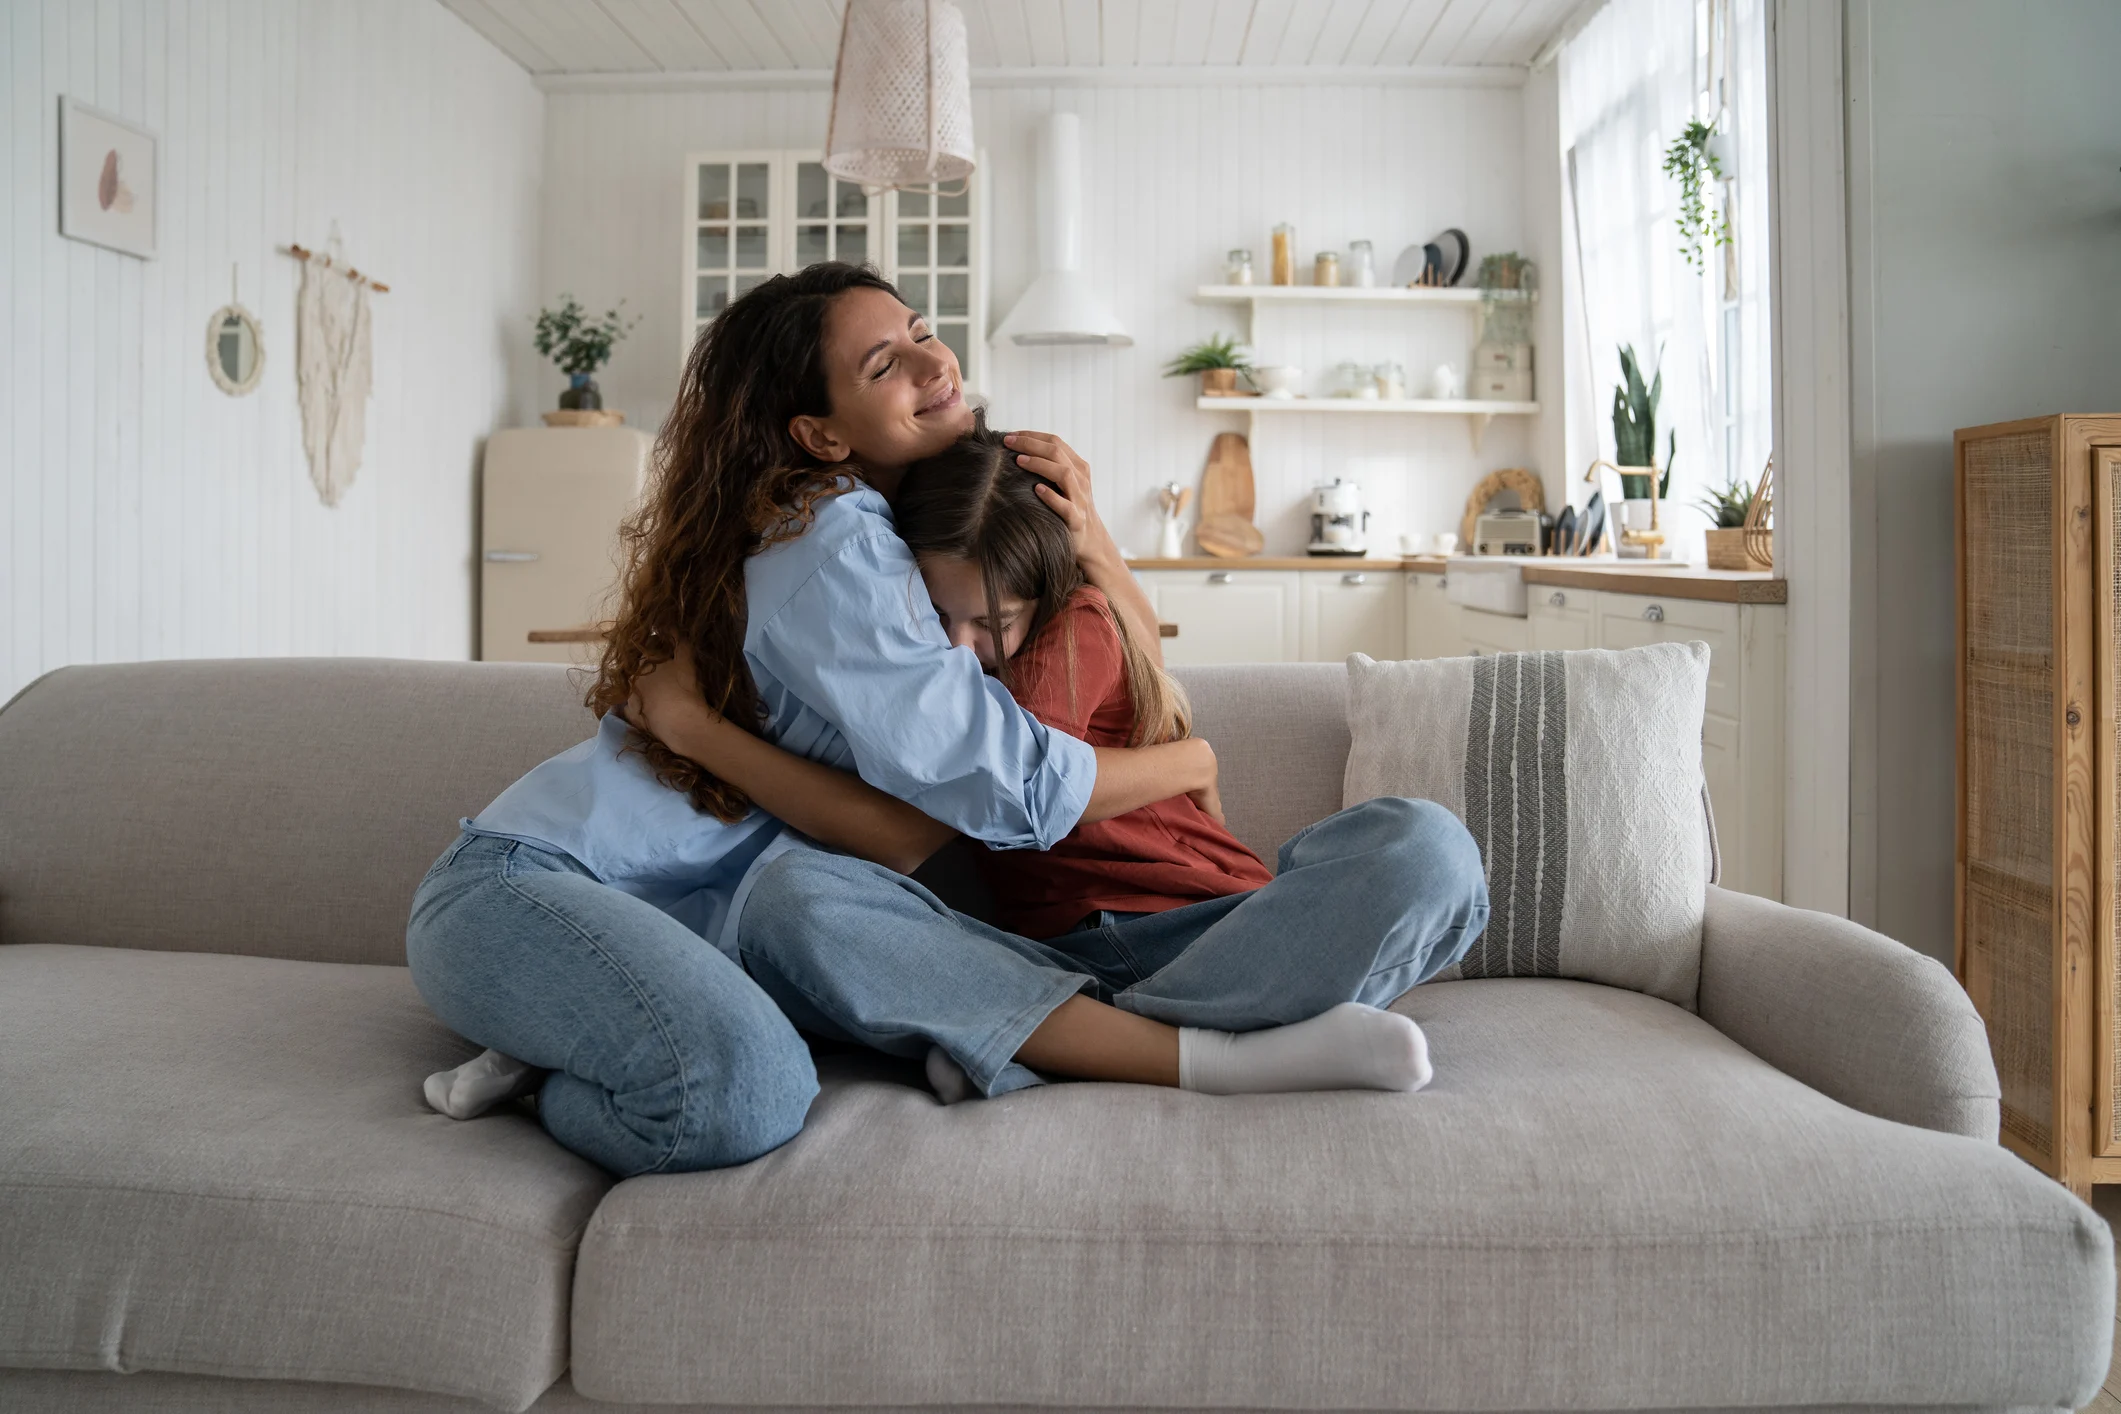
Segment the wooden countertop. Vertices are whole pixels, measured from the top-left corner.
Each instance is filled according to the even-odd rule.
[[[1614,559],[1577,560],[1551,557],[1495,557],[1519,565],[1528,584],[1730,603],[1786,604],[1787,582],[1771,573],[1722,571],[1691,566],[1652,570]],[[1141,570],[1230,570],[1237,569],[1329,571],[1394,570],[1442,574],[1447,561],[1437,556],[1396,557],[1259,556],[1241,559],[1198,557],[1129,560],[1129,566]]]
[[[1221,570],[1238,569],[1261,570],[1362,570],[1395,571],[1405,568],[1410,562],[1401,557],[1319,556],[1272,556],[1260,555],[1240,559],[1200,556],[1176,558],[1137,558],[1126,561],[1130,568],[1141,570]]]

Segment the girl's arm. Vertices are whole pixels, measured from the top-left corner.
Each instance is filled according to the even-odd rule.
[[[629,722],[745,793],[770,814],[819,842],[908,875],[958,833],[908,804],[867,784],[858,776],[793,754],[734,724],[707,707],[696,682],[690,651],[681,646],[675,658],[639,676],[626,714]]]
[[[733,724],[707,707],[697,686],[689,651],[681,647],[674,659],[641,675],[627,710],[628,722],[740,789],[764,810],[815,840],[908,875],[958,832],[866,782],[858,776],[797,756]],[[1101,821],[1176,795],[1214,791],[1218,771],[1213,752],[1205,741],[1191,739],[1138,749],[1097,748],[1097,777],[1081,821]]]
[[[1089,582],[1103,592],[1116,613],[1122,616],[1131,635],[1153,662],[1162,667],[1161,637],[1157,617],[1144,589],[1125,563],[1093,504],[1089,466],[1064,440],[1046,433],[1019,432],[1010,434],[1005,442],[1017,456],[1017,464],[1046,482],[1035,488],[1043,501],[1066,522],[1073,536],[1078,559]]]

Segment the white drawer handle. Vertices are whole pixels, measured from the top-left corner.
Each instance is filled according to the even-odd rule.
[[[1554,608],[1564,607],[1567,601],[1565,593],[1557,590],[1550,595],[1548,602]]]
[[[1652,604],[1643,609],[1642,619],[1651,622],[1663,622],[1665,618],[1665,612],[1663,606],[1659,604]]]
[[[1220,571],[1208,574],[1208,583],[1213,584],[1229,584],[1234,582],[1234,572]]]
[[[537,561],[540,557],[538,552],[490,550],[484,553],[485,561],[493,563],[524,563]]]
[[[1367,575],[1363,573],[1349,573],[1343,575],[1342,583],[1348,585],[1364,585],[1367,581]]]

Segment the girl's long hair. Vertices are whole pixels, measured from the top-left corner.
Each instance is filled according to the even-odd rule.
[[[1024,641],[1026,645],[1058,617],[1085,581],[1065,522],[1036,495],[1037,477],[1017,466],[1000,433],[989,429],[983,413],[975,415],[975,428],[944,451],[908,467],[893,507],[897,533],[917,555],[932,554],[969,561],[980,569],[998,653],[1000,646],[1000,602],[1004,597],[1028,600],[1033,606]],[[1135,719],[1128,746],[1155,744],[1191,735],[1190,706],[1182,688],[1146,655],[1118,613],[1105,609],[1118,634],[1126,686]],[[1009,663],[997,661],[995,674],[1013,691]],[[1073,644],[1067,653],[1073,697]]]
[[[761,703],[742,653],[746,623],[745,560],[764,546],[799,535],[814,518],[819,501],[853,486],[850,468],[819,463],[794,441],[787,427],[796,415],[827,416],[831,410],[822,344],[827,311],[836,297],[854,288],[896,290],[870,267],[830,262],[768,280],[731,302],[695,342],[656,446],[651,484],[639,509],[620,527],[624,566],[603,655],[585,704],[599,717],[625,707],[642,672],[671,658],[676,641],[689,644],[706,705],[750,731],[761,727]],[[633,739],[663,783],[686,792],[696,808],[727,822],[741,818],[751,806],[742,792],[638,733]]]

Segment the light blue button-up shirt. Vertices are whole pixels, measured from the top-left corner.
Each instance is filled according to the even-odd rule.
[[[889,505],[874,489],[862,486],[823,502],[806,532],[752,556],[745,565],[748,614],[744,651],[766,713],[766,738],[804,757],[847,770],[973,838],[1004,848],[1048,848],[1072,829],[1087,805],[1096,770],[1093,748],[1034,719],[982,668],[971,649],[949,647],[909,549],[895,532]],[[592,738],[536,766],[464,826],[472,832],[515,839],[569,856],[606,884],[649,902],[734,956],[737,918],[751,878],[764,863],[789,848],[820,847],[759,808],[731,824],[695,810],[684,795],[657,782],[639,753],[622,753],[628,727],[614,712]]]

